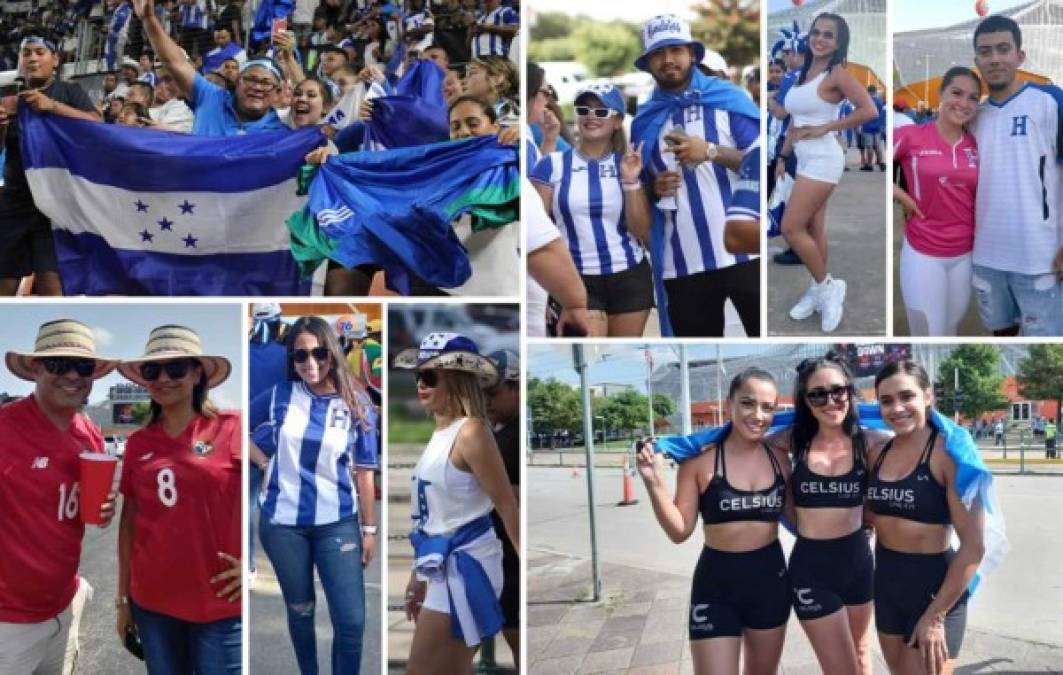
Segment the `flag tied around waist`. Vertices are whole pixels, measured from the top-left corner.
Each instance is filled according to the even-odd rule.
[[[296,193],[296,175],[306,153],[322,144],[319,128],[220,138],[194,136],[38,114],[21,104],[19,112],[23,159],[36,206],[51,219],[59,268],[67,295],[307,295],[310,290],[289,250],[284,217],[305,203]]]
[[[348,268],[369,264],[384,268],[390,287],[402,293],[408,293],[410,272],[436,287],[453,288],[465,283],[472,274],[468,256],[450,223],[465,212],[475,215],[478,229],[503,226],[519,219],[519,164],[517,146],[499,144],[495,135],[377,152],[358,152],[332,157],[318,171],[310,187],[308,207],[293,214],[289,221],[292,253],[308,275],[327,257]]]

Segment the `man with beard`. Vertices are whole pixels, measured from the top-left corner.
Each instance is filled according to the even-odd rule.
[[[706,47],[691,38],[689,24],[675,15],[661,15],[650,20],[641,31],[645,51],[635,62],[636,67],[652,75],[657,85],[650,100],[640,108],[632,126],[632,146],[642,148],[645,181],[655,204],[650,246],[662,335],[722,337],[724,329],[724,304],[729,298],[737,310],[748,336],[759,336],[759,263],[752,255],[727,253],[724,243],[724,227],[732,189],[743,154],[759,137],[759,111],[746,93],[728,81],[704,75],[693,66],[703,60]]]

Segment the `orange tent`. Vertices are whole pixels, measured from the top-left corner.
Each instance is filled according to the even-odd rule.
[[[894,94],[894,104],[902,102],[909,108],[917,108],[919,102],[925,101],[930,109],[936,109],[939,104],[939,93],[942,77],[932,77],[929,81],[922,81],[897,88]],[[1017,74],[1018,80],[1032,82],[1040,84],[1048,84],[1052,82],[1049,78],[1027,71],[1020,69]]]
[[[870,85],[874,84],[879,92],[885,92],[886,88],[882,80],[868,67],[862,64],[851,62],[847,62],[846,68],[865,88]]]

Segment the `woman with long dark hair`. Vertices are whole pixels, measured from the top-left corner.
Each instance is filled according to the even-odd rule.
[[[272,564],[287,608],[288,627],[300,674],[318,673],[314,620],[315,568],[327,601],[333,632],[330,670],[338,675],[359,673],[365,615],[364,567],[372,558],[376,545],[374,506],[374,471],[378,466],[378,434],[370,400],[348,368],[347,361],[329,324],[317,316],[297,318],[286,334],[288,380],[257,396],[251,405],[250,426],[252,432],[251,459],[264,469],[259,530],[261,543]]]
[[[121,491],[124,496],[119,532],[118,559],[117,632],[125,645],[139,637],[148,673],[234,673],[241,669],[241,520],[242,482],[241,425],[239,413],[219,411],[209,399],[208,391],[224,382],[232,368],[225,357],[203,353],[198,334],[186,327],[165,324],[151,331],[143,357],[124,361],[118,368],[123,376],[149,390],[151,402],[146,426],[130,435],[122,462]]]
[[[844,171],[844,152],[834,136],[835,131],[859,126],[877,117],[877,109],[867,92],[845,68],[850,37],[848,23],[838,14],[822,13],[815,18],[809,31],[808,46],[798,80],[787,92],[783,105],[792,120],[781,152],[777,157],[775,171],[779,178],[785,172],[785,162],[793,152],[797,160],[796,179],[786,206],[781,227],[787,241],[808,269],[812,279],[810,287],[790,311],[792,320],[802,321],[821,311],[821,331],[833,332],[841,321],[846,288],[845,281],[832,278],[827,269],[826,209],[828,200]],[[837,106],[846,98],[856,106],[852,114],[844,118],[837,119]]]
[[[935,120],[921,125],[911,125],[894,129],[894,161],[901,166],[908,189],[893,185],[893,199],[901,204],[905,213],[904,238],[900,253],[899,274],[910,334],[920,336],[954,336],[970,302],[975,222],[975,202],[978,179],[978,155],[975,137],[966,129],[977,113],[983,83],[975,72],[963,66],[956,66],[945,72],[940,89],[940,112]]]
[[[678,544],[688,539],[696,528],[700,511],[705,544],[695,570],[692,584],[688,629],[694,669],[697,674],[738,673],[740,657],[744,656],[746,675],[774,674],[779,666],[790,609],[790,589],[783,552],[778,537],[779,521],[784,511],[790,471],[785,450],[769,448],[763,441],[775,413],[778,393],[773,375],[763,370],[749,367],[732,380],[726,401],[731,428],[716,445],[703,447],[701,453],[679,464],[674,499],[663,474],[664,458],[647,442],[638,453],[638,468],[647,488],[657,520],[669,538]]]
[[[829,353],[824,357],[806,360],[799,364],[794,396],[794,426],[773,435],[768,443],[791,454],[793,465],[790,486],[798,537],[788,562],[794,609],[824,672],[857,675],[871,674],[870,633],[874,565],[868,537],[863,528],[868,446],[880,446],[886,436],[880,432],[861,430],[856,407],[857,396],[850,371],[843,361]]]
[[[967,592],[985,553],[985,504],[977,497],[966,506],[957,489],[958,464],[935,425],[931,423],[933,400],[931,382],[924,368],[911,360],[889,363],[875,377],[875,387],[883,419],[896,435],[878,453],[872,453],[867,500],[873,516],[876,535],[874,598],[876,626],[883,654],[892,675],[921,672],[950,674],[961,646],[966,625]],[[954,551],[949,541],[954,532],[960,547]]]
[[[503,550],[490,516],[496,510],[515,551],[519,551],[519,508],[488,420],[484,389],[498,383],[497,368],[468,337],[452,333],[431,333],[422,340],[418,348],[406,348],[395,357],[394,367],[415,371],[418,401],[436,424],[432,435],[414,470],[413,511],[414,526],[411,535],[416,560],[405,593],[407,618],[416,622],[406,673],[446,675],[471,672],[472,660],[481,641],[501,631],[504,617],[498,600],[503,588]]]

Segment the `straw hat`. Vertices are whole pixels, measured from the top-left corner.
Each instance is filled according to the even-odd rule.
[[[78,321],[70,319],[60,319],[42,324],[39,328],[33,352],[24,352],[8,351],[5,356],[6,365],[12,373],[23,380],[35,381],[33,360],[50,357],[66,357],[96,360],[96,368],[92,375],[92,379],[98,379],[110,373],[119,364],[118,360],[97,355],[94,335],[88,326]]]
[[[227,379],[231,371],[231,363],[226,357],[203,354],[199,335],[192,329],[176,325],[164,325],[151,330],[143,357],[123,360],[118,367],[119,372],[128,379],[145,387],[149,384],[139,371],[139,366],[144,363],[185,358],[191,358],[200,362],[206,375],[208,388],[216,387]]]
[[[467,372],[476,375],[482,387],[491,387],[498,381],[498,370],[491,360],[479,354],[477,345],[469,338],[456,333],[431,333],[422,340],[419,348],[405,348],[395,358],[393,366],[402,369],[429,370],[434,369]]]

